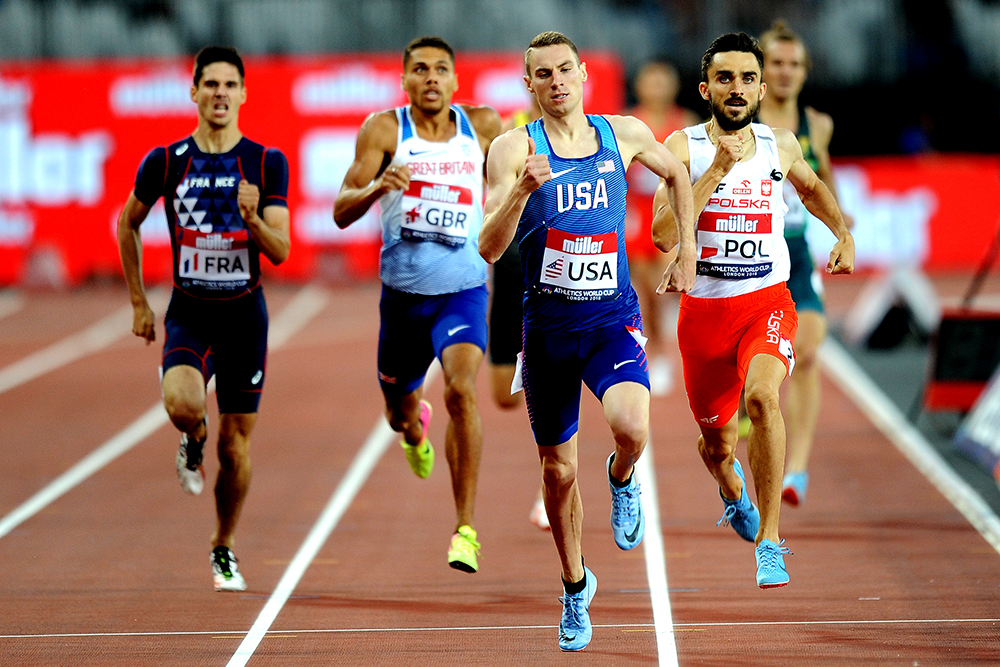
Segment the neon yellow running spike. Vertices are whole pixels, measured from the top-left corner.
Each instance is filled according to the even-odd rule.
[[[475,573],[478,569],[478,562],[477,558],[481,544],[477,540],[477,532],[470,525],[464,525],[459,527],[457,532],[453,534],[448,554],[449,565],[453,568],[470,573]]]
[[[428,478],[433,469],[434,461],[434,450],[427,436],[428,428],[432,413],[432,408],[429,402],[421,399],[420,404],[421,408],[419,417],[423,428],[423,440],[417,445],[409,445],[404,441],[400,443],[410,467],[414,474],[423,479]]]

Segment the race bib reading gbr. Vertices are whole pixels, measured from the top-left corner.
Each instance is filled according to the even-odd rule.
[[[403,194],[401,238],[413,241],[431,241],[454,247],[463,246],[468,238],[470,217],[473,210],[473,193],[470,189],[460,186],[411,180],[409,189]]]
[[[539,278],[539,289],[542,293],[559,295],[569,301],[607,301],[615,299],[618,293],[618,241],[616,232],[587,236],[567,233],[556,229],[548,229],[542,266]]]
[[[229,289],[249,283],[250,277],[250,268],[248,246],[249,234],[246,230],[234,232],[214,233],[204,233],[191,229],[182,229],[179,248],[179,277],[188,284],[211,289]]]

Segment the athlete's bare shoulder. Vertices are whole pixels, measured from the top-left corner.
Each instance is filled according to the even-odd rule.
[[[480,136],[491,141],[501,133],[502,122],[498,112],[490,106],[474,106],[462,104],[461,108],[465,111],[476,130]]]
[[[689,167],[690,156],[689,154],[688,135],[682,130],[676,130],[668,136],[663,143],[668,149],[672,153],[687,166]]]
[[[814,144],[818,144],[824,148],[829,145],[834,129],[834,123],[832,117],[828,114],[807,106],[805,110],[810,129],[810,134]]]

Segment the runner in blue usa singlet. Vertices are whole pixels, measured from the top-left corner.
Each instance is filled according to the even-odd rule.
[[[517,236],[526,291],[524,305],[525,337],[523,383],[532,426],[539,445],[555,445],[566,441],[577,431],[581,385],[581,379],[600,400],[609,386],[629,380],[649,387],[641,316],[635,291],[631,285],[624,242],[626,175],[611,124],[601,115],[586,116],[598,135],[599,151],[585,158],[562,158],[553,152],[540,119],[526,126],[539,154],[547,154],[553,177],[530,195],[520,219]]]

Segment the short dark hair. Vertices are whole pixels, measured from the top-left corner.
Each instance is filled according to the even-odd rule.
[[[562,44],[566,45],[571,49],[575,56],[578,63],[580,62],[579,52],[573,41],[563,34],[555,31],[546,31],[536,36],[531,42],[526,50],[524,55],[525,71],[528,76],[530,76],[529,63],[530,54],[533,49]]]
[[[709,67],[715,54],[729,52],[739,52],[752,53],[758,62],[761,72],[763,68],[763,53],[756,39],[743,31],[738,33],[727,33],[717,38],[710,46],[703,56],[701,68],[701,81],[708,83],[708,73]]]
[[[245,76],[245,72],[243,62],[235,48],[229,47],[217,46],[213,45],[201,49],[195,57],[195,61],[193,77],[194,85],[198,86],[202,77],[204,68],[210,64],[217,62],[224,62],[234,65],[238,71],[242,82]]]
[[[453,48],[442,38],[434,36],[424,36],[413,40],[408,44],[403,53],[403,66],[406,67],[411,57],[413,51],[420,48],[436,48],[444,51],[448,54],[453,66],[455,62],[455,56]]]
[[[763,53],[774,44],[779,42],[794,43],[801,45],[804,56],[804,65],[807,70],[811,68],[811,60],[807,49],[799,36],[782,20],[778,19],[772,24],[771,28],[762,35],[759,40],[760,47]]]

